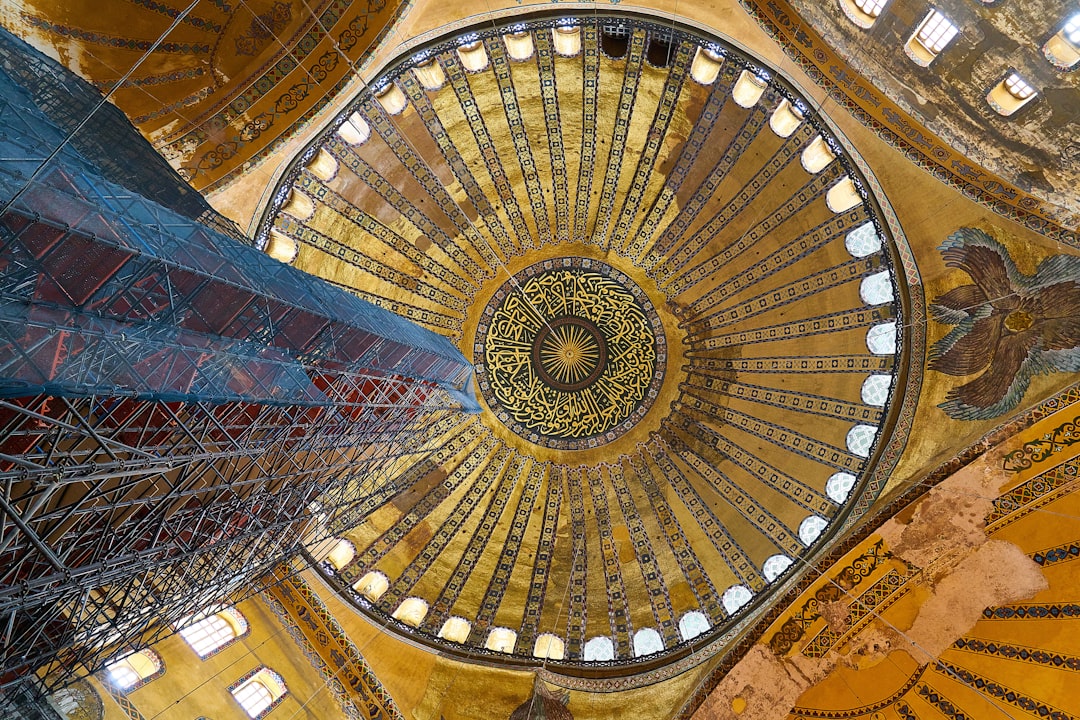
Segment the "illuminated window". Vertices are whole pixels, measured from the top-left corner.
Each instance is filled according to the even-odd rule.
[[[749,108],[755,105],[761,97],[768,85],[768,79],[744,69],[740,75],[732,91],[733,100],[740,106],[744,108]]]
[[[462,643],[466,642],[471,631],[471,626],[469,622],[460,617],[452,616],[445,621],[438,634],[439,637],[455,642]]]
[[[932,8],[908,42],[906,48],[908,56],[919,65],[928,66],[933,60],[958,34],[959,29],[947,16]]]
[[[868,405],[879,407],[883,407],[888,397],[891,386],[892,377],[888,375],[876,374],[872,374],[867,377],[862,386],[861,391],[861,399]]]
[[[679,622],[679,629],[682,640],[687,641],[709,630],[710,626],[709,622],[705,615],[699,611],[691,611],[682,616]]]
[[[868,457],[878,429],[872,425],[856,424],[848,433],[846,437],[846,443],[849,451],[855,455],[862,457]]]
[[[291,215],[299,220],[306,220],[311,218],[315,210],[315,205],[313,200],[306,194],[294,188],[290,190],[288,202],[282,206],[282,211]]]
[[[861,195],[856,187],[850,177],[845,176],[828,190],[826,194],[826,203],[830,210],[837,214],[845,212],[859,205],[862,201]]]
[[[586,661],[611,661],[615,657],[613,641],[607,637],[593,637],[585,643],[583,658]]]
[[[829,165],[835,159],[835,155],[832,151],[828,144],[821,135],[817,135],[806,147],[801,154],[800,161],[803,167],[808,173],[815,174],[819,172]]]
[[[769,582],[776,580],[793,562],[791,558],[785,555],[779,554],[770,557],[765,560],[762,568],[765,579]]]
[[[445,83],[446,77],[442,67],[434,57],[418,64],[413,68],[413,72],[416,78],[426,90],[432,91],[436,91],[442,88]]]
[[[809,515],[800,524],[798,531],[800,540],[804,545],[809,546],[819,537],[828,524],[828,521],[821,517],[816,515]]]
[[[374,90],[374,94],[375,98],[388,114],[393,115],[401,113],[407,105],[407,99],[401,90],[394,83],[390,83],[385,86]]]
[[[414,597],[409,597],[404,600],[392,614],[394,618],[404,623],[413,627],[419,627],[428,613],[428,605],[424,600]]]
[[[868,305],[877,305],[893,301],[894,297],[891,276],[889,270],[884,270],[866,277],[860,282],[860,298]]]
[[[105,668],[108,674],[107,681],[114,686],[126,691],[132,691],[161,676],[164,672],[164,666],[160,658],[154,650],[146,649],[141,651],[126,655],[111,663],[106,664]]]
[[[529,59],[534,53],[534,46],[531,33],[524,31],[518,31],[503,36],[503,40],[508,54],[513,60],[522,61]]]
[[[458,55],[464,68],[470,72],[480,72],[488,66],[489,60],[483,42],[478,39],[460,46],[457,50]]]
[[[496,627],[491,630],[486,640],[485,647],[490,650],[505,653],[513,653],[517,638],[516,632],[508,628],[502,627]]]
[[[845,247],[852,256],[857,258],[866,257],[880,251],[882,247],[882,242],[872,222],[867,222],[848,233],[845,238]]]
[[[710,48],[698,47],[691,68],[691,75],[699,84],[710,85],[715,81],[720,71],[724,56]]]
[[[1005,88],[1015,97],[1020,100],[1025,100],[1035,95],[1036,91],[1024,80],[1020,76],[1014,72],[1009,74],[1004,81]]]
[[[341,538],[335,545],[328,554],[326,559],[336,570],[340,570],[350,563],[355,556],[356,552],[355,547],[350,541]]]
[[[889,322],[872,326],[867,332],[866,337],[867,348],[873,353],[879,355],[892,355],[896,354],[897,327],[895,322]]]
[[[1066,39],[1075,45],[1080,46],[1080,12],[1072,16],[1066,23],[1062,31]]]
[[[201,658],[206,658],[245,634],[249,628],[243,615],[234,609],[230,608],[197,621],[179,630],[180,634],[184,639]]]
[[[264,666],[253,671],[228,689],[250,718],[257,719],[263,717],[281,702],[288,693],[287,688],[282,678],[276,673]]]
[[[358,112],[354,112],[337,128],[336,132],[342,140],[351,145],[359,145],[364,143],[370,136],[370,127],[364,118]]]
[[[916,38],[926,49],[935,54],[940,53],[958,33],[958,29],[946,16],[933,8],[924,20],[916,34]]]
[[[856,481],[855,476],[849,473],[839,472],[832,475],[828,480],[826,484],[826,493],[828,497],[838,504],[841,504],[847,500]]]
[[[636,632],[633,637],[634,657],[640,657],[660,652],[664,649],[663,642],[660,635],[655,629],[649,628],[645,628]]]
[[[878,17],[883,9],[887,0],[854,0],[854,5],[864,12],[874,17]]]
[[[338,173],[339,167],[337,160],[324,149],[320,149],[306,166],[307,170],[324,182],[328,182],[334,179]]]
[[[793,105],[785,98],[772,114],[770,118],[770,129],[780,137],[786,138],[791,136],[798,127],[804,121],[804,115],[801,109]],[[804,165],[806,159],[804,150],[803,159]]]
[[[1070,69],[1080,63],[1080,13],[1074,13],[1065,23],[1061,30],[1048,40],[1042,49],[1046,58],[1057,67],[1064,70]]]
[[[546,633],[538,636],[534,644],[533,655],[539,658],[544,658],[556,660],[564,659],[565,645],[562,639],[550,633]]]
[[[555,51],[559,55],[569,57],[576,56],[580,50],[581,46],[581,37],[580,30],[576,25],[568,24],[561,24],[553,29],[553,43]]]
[[[850,20],[857,25],[865,29],[870,28],[881,14],[888,0],[839,0],[841,8]]]
[[[366,574],[358,581],[353,585],[353,589],[371,601],[376,601],[385,593],[389,586],[389,581],[386,575],[378,571],[371,571]]]
[[[298,253],[298,245],[293,239],[276,230],[272,229],[269,233],[267,239],[267,243],[264,249],[267,254],[274,259],[287,264],[292,262],[296,257]]]
[[[752,594],[750,590],[744,586],[740,585],[736,585],[727,589],[723,594],[721,600],[724,607],[728,614],[732,615],[752,599]]]
[[[988,104],[998,113],[1003,116],[1010,116],[1037,96],[1037,91],[1015,71],[1010,71],[995,87],[990,90],[986,97]]]

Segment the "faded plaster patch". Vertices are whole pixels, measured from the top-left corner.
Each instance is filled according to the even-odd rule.
[[[828,625],[831,631],[841,635],[849,631],[851,627],[850,616],[850,600],[846,597],[832,602],[819,604],[818,612]]]
[[[941,565],[949,566],[986,541],[985,518],[991,511],[1000,486],[1004,479],[999,469],[988,462],[980,462],[975,466],[964,468],[932,489],[918,505],[910,521],[905,524],[893,518],[883,524],[878,533],[895,556],[914,566],[936,573]]]
[[[849,652],[843,659],[843,663],[849,667],[862,670],[875,666],[882,661],[897,648],[906,648],[911,646],[903,637],[900,632],[879,621],[872,624],[865,628],[852,639]]]
[[[936,582],[932,595],[922,606],[915,620],[905,634],[916,647],[913,655],[921,664],[929,661],[927,654],[935,658],[957,639],[970,630],[981,617],[985,608],[1029,598],[1049,586],[1038,565],[1019,548],[1011,543],[990,539],[971,555],[965,558],[947,575]]]
[[[800,655],[785,659],[778,658],[762,645],[755,645],[725,677],[694,714],[694,720],[741,720],[748,717],[757,720],[784,720],[800,696],[811,686],[825,677],[832,668],[832,662],[825,660],[812,660]],[[736,713],[735,707],[742,708]]]

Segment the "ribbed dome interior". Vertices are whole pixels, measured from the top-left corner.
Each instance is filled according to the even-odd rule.
[[[398,459],[387,477],[357,479],[371,496],[358,513],[330,520],[353,547],[326,565],[343,591],[380,622],[449,650],[547,659],[570,670],[647,662],[729,629],[734,620],[758,607],[850,510],[889,428],[890,395],[899,385],[904,290],[896,285],[891,245],[854,159],[809,104],[771,69],[718,40],[632,16],[537,19],[446,37],[387,70],[298,159],[280,184],[259,236],[267,251],[455,340],[476,365],[482,414],[440,418],[422,437],[392,438]]]

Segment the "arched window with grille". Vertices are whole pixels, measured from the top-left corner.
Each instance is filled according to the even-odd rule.
[[[105,666],[106,673],[105,682],[125,692],[130,692],[139,688],[164,674],[165,668],[160,656],[154,651],[150,649],[146,649],[117,658]]]
[[[257,720],[263,717],[278,705],[288,695],[288,690],[281,676],[269,668],[262,666],[250,672],[230,687],[229,691],[251,719]]]
[[[247,633],[248,625],[243,615],[234,608],[228,608],[219,612],[195,621],[178,630],[182,637],[202,659],[206,659],[234,642]]]

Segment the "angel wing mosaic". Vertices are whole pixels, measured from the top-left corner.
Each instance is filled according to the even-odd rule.
[[[955,377],[978,376],[949,390],[941,407],[951,418],[966,420],[991,419],[1017,408],[1034,375],[1080,371],[1080,256],[1056,255],[1043,259],[1032,276],[1019,271],[1007,248],[982,230],[963,227],[952,234],[939,248],[947,266],[963,270],[971,280],[936,298],[929,307],[935,321],[955,326],[931,348],[929,368]]]

